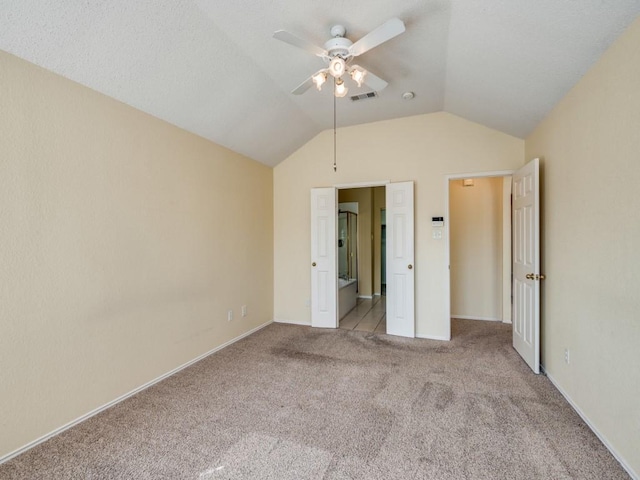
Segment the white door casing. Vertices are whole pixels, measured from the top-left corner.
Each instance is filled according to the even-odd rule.
[[[337,255],[336,251],[337,213],[337,188],[331,187],[327,188],[311,188],[311,323],[313,327],[332,328],[337,328],[338,324],[337,299]]]
[[[539,205],[540,201],[539,186],[539,159],[535,158],[513,174],[513,201],[512,212],[513,248],[513,346],[536,374],[540,373],[540,280],[545,277],[540,275],[540,236]]]
[[[387,288],[386,321],[388,334],[409,337],[415,337],[414,240],[414,208],[413,181],[386,184],[386,268]]]

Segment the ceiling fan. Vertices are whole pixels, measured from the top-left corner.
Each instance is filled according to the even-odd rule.
[[[315,45],[307,40],[298,37],[284,30],[277,30],[272,37],[302,49],[323,59],[328,66],[320,70],[312,75],[290,93],[300,95],[306,91],[314,84],[319,91],[330,75],[335,78],[334,93],[336,97],[344,97],[348,90],[342,78],[347,73],[360,88],[364,84],[376,91],[380,91],[388,85],[386,81],[360,66],[351,64],[354,58],[395,37],[405,31],[405,24],[399,18],[392,18],[381,25],[354,43],[345,37],[346,29],[343,25],[334,25],[330,31],[332,38],[324,44],[324,48]]]

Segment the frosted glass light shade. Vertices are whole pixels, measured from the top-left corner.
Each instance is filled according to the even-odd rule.
[[[342,58],[338,57],[334,57],[331,61],[329,65],[329,73],[335,78],[339,78],[345,73],[346,69],[346,63]]]
[[[326,82],[327,78],[326,72],[321,71],[316,74],[312,76],[312,80],[316,87],[320,92],[321,89],[323,84]]]
[[[352,79],[357,83],[358,87],[361,87],[365,77],[366,73],[367,72],[359,68],[353,68],[350,73]]]
[[[344,97],[347,93],[348,89],[342,80],[338,79],[336,82],[335,86],[334,93],[336,97],[340,98]]]

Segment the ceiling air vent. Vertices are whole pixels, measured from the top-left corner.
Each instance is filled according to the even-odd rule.
[[[352,101],[364,100],[378,97],[377,93],[373,91],[371,92],[365,93],[357,95],[355,95],[350,97]]]

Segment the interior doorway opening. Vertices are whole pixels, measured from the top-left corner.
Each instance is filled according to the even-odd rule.
[[[384,185],[371,187],[342,188],[338,190],[338,308],[339,328],[382,333],[386,333],[386,298],[383,294],[386,290],[383,280],[385,257],[382,238],[385,218],[384,214],[386,198]]]
[[[512,313],[512,273],[511,204],[511,172],[497,172],[490,174],[471,174],[447,178],[449,284],[449,317],[451,326],[454,319],[490,321],[511,323]],[[451,334],[455,336],[455,329],[450,328]]]
[[[415,334],[415,284],[414,255],[415,250],[414,233],[414,181],[386,182],[312,188],[310,193],[311,239],[311,326],[317,328],[338,328],[338,265],[337,242],[339,189],[354,189],[384,186],[385,214],[388,235],[386,239],[387,253],[386,257],[387,297],[390,301],[385,304],[386,334],[414,338]],[[377,273],[382,269],[372,268],[368,278],[362,275],[364,259],[371,259],[369,266],[374,265],[378,256],[364,255],[362,247],[368,245],[372,251],[381,243],[374,238],[380,230],[373,229],[373,242],[364,241],[358,245],[359,270],[358,297],[368,297],[365,288],[370,288],[372,301],[374,297]],[[375,220],[378,216],[363,215],[359,207],[358,229],[363,219]],[[377,204],[375,190],[368,198],[373,200],[370,205]],[[380,195],[380,211],[382,210],[382,199]]]

